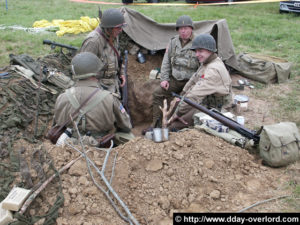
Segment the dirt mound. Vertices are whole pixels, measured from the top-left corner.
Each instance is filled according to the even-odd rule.
[[[110,181],[113,165],[113,161],[116,155],[115,168],[113,172],[112,187],[140,224],[172,224],[172,213],[181,211],[190,212],[235,212],[262,200],[290,194],[288,190],[282,188],[287,184],[290,175],[285,172],[286,168],[274,169],[264,166],[252,155],[245,150],[231,145],[218,138],[207,135],[196,130],[189,130],[179,133],[171,133],[169,141],[162,143],[156,143],[140,137],[135,139],[130,142],[116,148],[110,153],[104,174]],[[85,159],[81,158],[65,173],[61,176],[63,192],[65,198],[64,207],[60,209],[57,224],[100,224],[107,225],[112,224],[119,225],[128,224],[121,219],[105,196],[94,184],[89,174]],[[36,200],[28,212],[33,215],[44,213],[55,200],[58,188],[58,182],[52,182],[41,194]],[[53,159],[56,169],[60,168],[79,155],[77,151],[69,147],[62,148],[53,146],[49,142],[45,142],[44,147]],[[247,210],[254,212],[276,212],[281,211],[285,204],[274,202]],[[105,158],[105,152],[92,150],[87,154],[101,171]],[[95,169],[91,169],[96,180],[103,188],[104,186]],[[294,164],[295,177],[300,170],[300,164]],[[81,146],[75,146],[80,150]]]

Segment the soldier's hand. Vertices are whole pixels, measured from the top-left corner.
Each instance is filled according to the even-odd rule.
[[[120,80],[121,78],[122,82],[120,85],[120,87],[123,87],[126,83],[125,75],[120,75]]]
[[[162,81],[160,84],[160,85],[163,89],[168,90],[169,86],[169,82],[167,81]]]

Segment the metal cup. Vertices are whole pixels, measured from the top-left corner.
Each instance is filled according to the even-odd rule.
[[[141,64],[145,63],[146,60],[144,56],[141,52],[138,52],[137,58],[139,63],[143,63]]]
[[[239,124],[244,126],[245,120],[246,119],[242,116],[238,116],[237,115],[236,120]]]
[[[162,129],[160,128],[154,128],[153,131],[153,141],[158,143],[161,142],[162,142]]]

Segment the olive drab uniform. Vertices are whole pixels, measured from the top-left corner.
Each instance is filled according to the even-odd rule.
[[[223,106],[232,104],[232,81],[230,76],[222,60],[218,57],[216,53],[213,53],[191,78],[187,83],[183,89],[182,94],[189,99],[208,108],[214,108],[220,110]],[[197,112],[197,109],[194,108],[186,103],[181,101],[178,106],[177,116],[184,118],[188,125],[193,125],[193,121],[192,118],[193,114]],[[180,122],[174,122],[171,126],[171,128],[182,129],[180,128],[186,127]]]
[[[199,62],[196,56],[194,51],[190,49],[192,42],[194,36],[192,35],[189,41],[184,45],[182,45],[182,42],[178,35],[177,35],[171,39],[164,56],[161,68],[161,81],[169,81],[169,88],[170,89],[166,90],[159,86],[153,93],[153,126],[161,115],[161,111],[158,107],[163,105],[163,101],[166,97],[169,102],[172,97],[171,92],[180,93],[186,83],[192,76],[197,70],[199,66]]]
[[[116,130],[129,133],[132,128],[129,117],[123,106],[115,95],[108,91],[104,90],[100,87],[100,89],[88,102],[80,111],[79,116],[74,120],[78,123],[78,127],[81,133],[84,134],[89,131],[94,136],[102,136],[115,131]],[[88,80],[79,80],[74,86],[58,96],[55,106],[55,112],[54,119],[57,125],[62,125],[69,117],[69,115],[73,113],[85,99],[87,99],[96,88],[99,88],[97,82]],[[86,108],[88,112],[84,112]]]
[[[120,82],[118,76],[118,71],[122,68],[119,68],[119,60],[117,55],[106,39],[106,38],[101,35],[101,31],[105,36],[104,32],[102,32],[100,27],[98,27],[93,31],[91,32],[83,42],[79,52],[91,52],[98,56],[98,57],[104,64],[104,68],[100,72],[99,84],[105,89],[111,91],[109,92],[120,94],[119,90],[119,86]],[[120,55],[119,48],[119,42],[117,37],[114,41],[113,45]]]
[[[169,81],[171,77],[175,78],[177,80],[181,81],[185,81],[189,80],[199,67],[199,63],[194,51],[190,50],[192,44],[193,34],[190,41],[183,46],[178,34],[176,36],[172,38],[168,46],[168,50],[164,56],[161,68],[161,81],[167,80]]]

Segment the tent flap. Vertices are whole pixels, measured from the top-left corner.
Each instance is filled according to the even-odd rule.
[[[177,34],[176,28],[176,24],[174,23],[163,24],[155,22],[154,20],[136,11],[125,7],[121,7],[120,10],[124,15],[125,21],[128,25],[124,28],[124,32],[135,42],[141,46],[149,50],[161,50],[166,48],[169,42],[170,38]],[[227,23],[225,19],[220,20],[202,21],[198,21],[194,22],[194,32],[196,36],[202,33],[208,33],[213,35],[216,40],[217,44],[218,54],[221,59],[229,66],[233,68],[237,69],[237,62],[233,45],[229,30]]]

